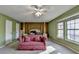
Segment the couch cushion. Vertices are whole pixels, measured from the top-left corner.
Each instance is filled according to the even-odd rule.
[[[35,37],[35,41],[40,42],[41,42],[41,39],[39,35],[36,35]]]
[[[32,42],[33,41],[35,40],[35,35],[30,35],[28,36]]]
[[[24,42],[19,44],[21,45],[32,46],[41,46],[45,44],[42,42],[34,42],[30,41],[32,42]]]
[[[24,40],[24,42],[28,42],[31,41],[30,38],[31,37],[26,36]]]

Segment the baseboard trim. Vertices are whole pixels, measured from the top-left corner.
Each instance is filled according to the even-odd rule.
[[[6,47],[4,46],[6,45],[2,45],[1,47],[0,45],[0,48]]]

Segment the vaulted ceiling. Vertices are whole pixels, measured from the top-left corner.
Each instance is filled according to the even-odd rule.
[[[48,11],[44,13],[46,14],[41,15],[43,16],[37,17],[33,14],[29,12],[32,12],[34,10],[30,8],[29,9],[29,5],[0,5],[0,13],[2,13],[15,19],[21,22],[48,22],[52,20],[65,12],[73,8],[74,7],[76,6],[72,5],[43,5],[43,9],[44,8]]]

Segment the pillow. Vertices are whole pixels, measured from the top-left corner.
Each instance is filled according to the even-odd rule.
[[[34,41],[35,39],[35,35],[31,35],[27,36],[30,38],[30,41]]]
[[[24,42],[28,42],[31,41],[30,38],[31,37],[26,36],[24,40]]]
[[[35,36],[35,41],[40,42],[40,36],[38,35]]]

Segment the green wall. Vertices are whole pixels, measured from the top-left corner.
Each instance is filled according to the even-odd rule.
[[[61,44],[69,48],[70,48],[76,52],[79,53],[79,45],[77,45],[73,43],[69,42],[65,40],[59,39],[57,37],[57,25],[58,21],[61,21],[62,19],[77,13],[79,13],[79,6],[77,6],[75,7],[61,15],[54,19],[48,23],[48,30],[50,38],[53,38],[51,40],[56,42],[59,43],[63,43]],[[64,33],[64,35],[65,35],[65,34]]]
[[[6,20],[8,20],[12,21],[12,39],[13,41],[16,37],[16,23],[20,23],[18,21],[14,21],[16,20],[8,16],[1,14],[0,15],[0,46],[3,46],[5,43],[5,24]]]

